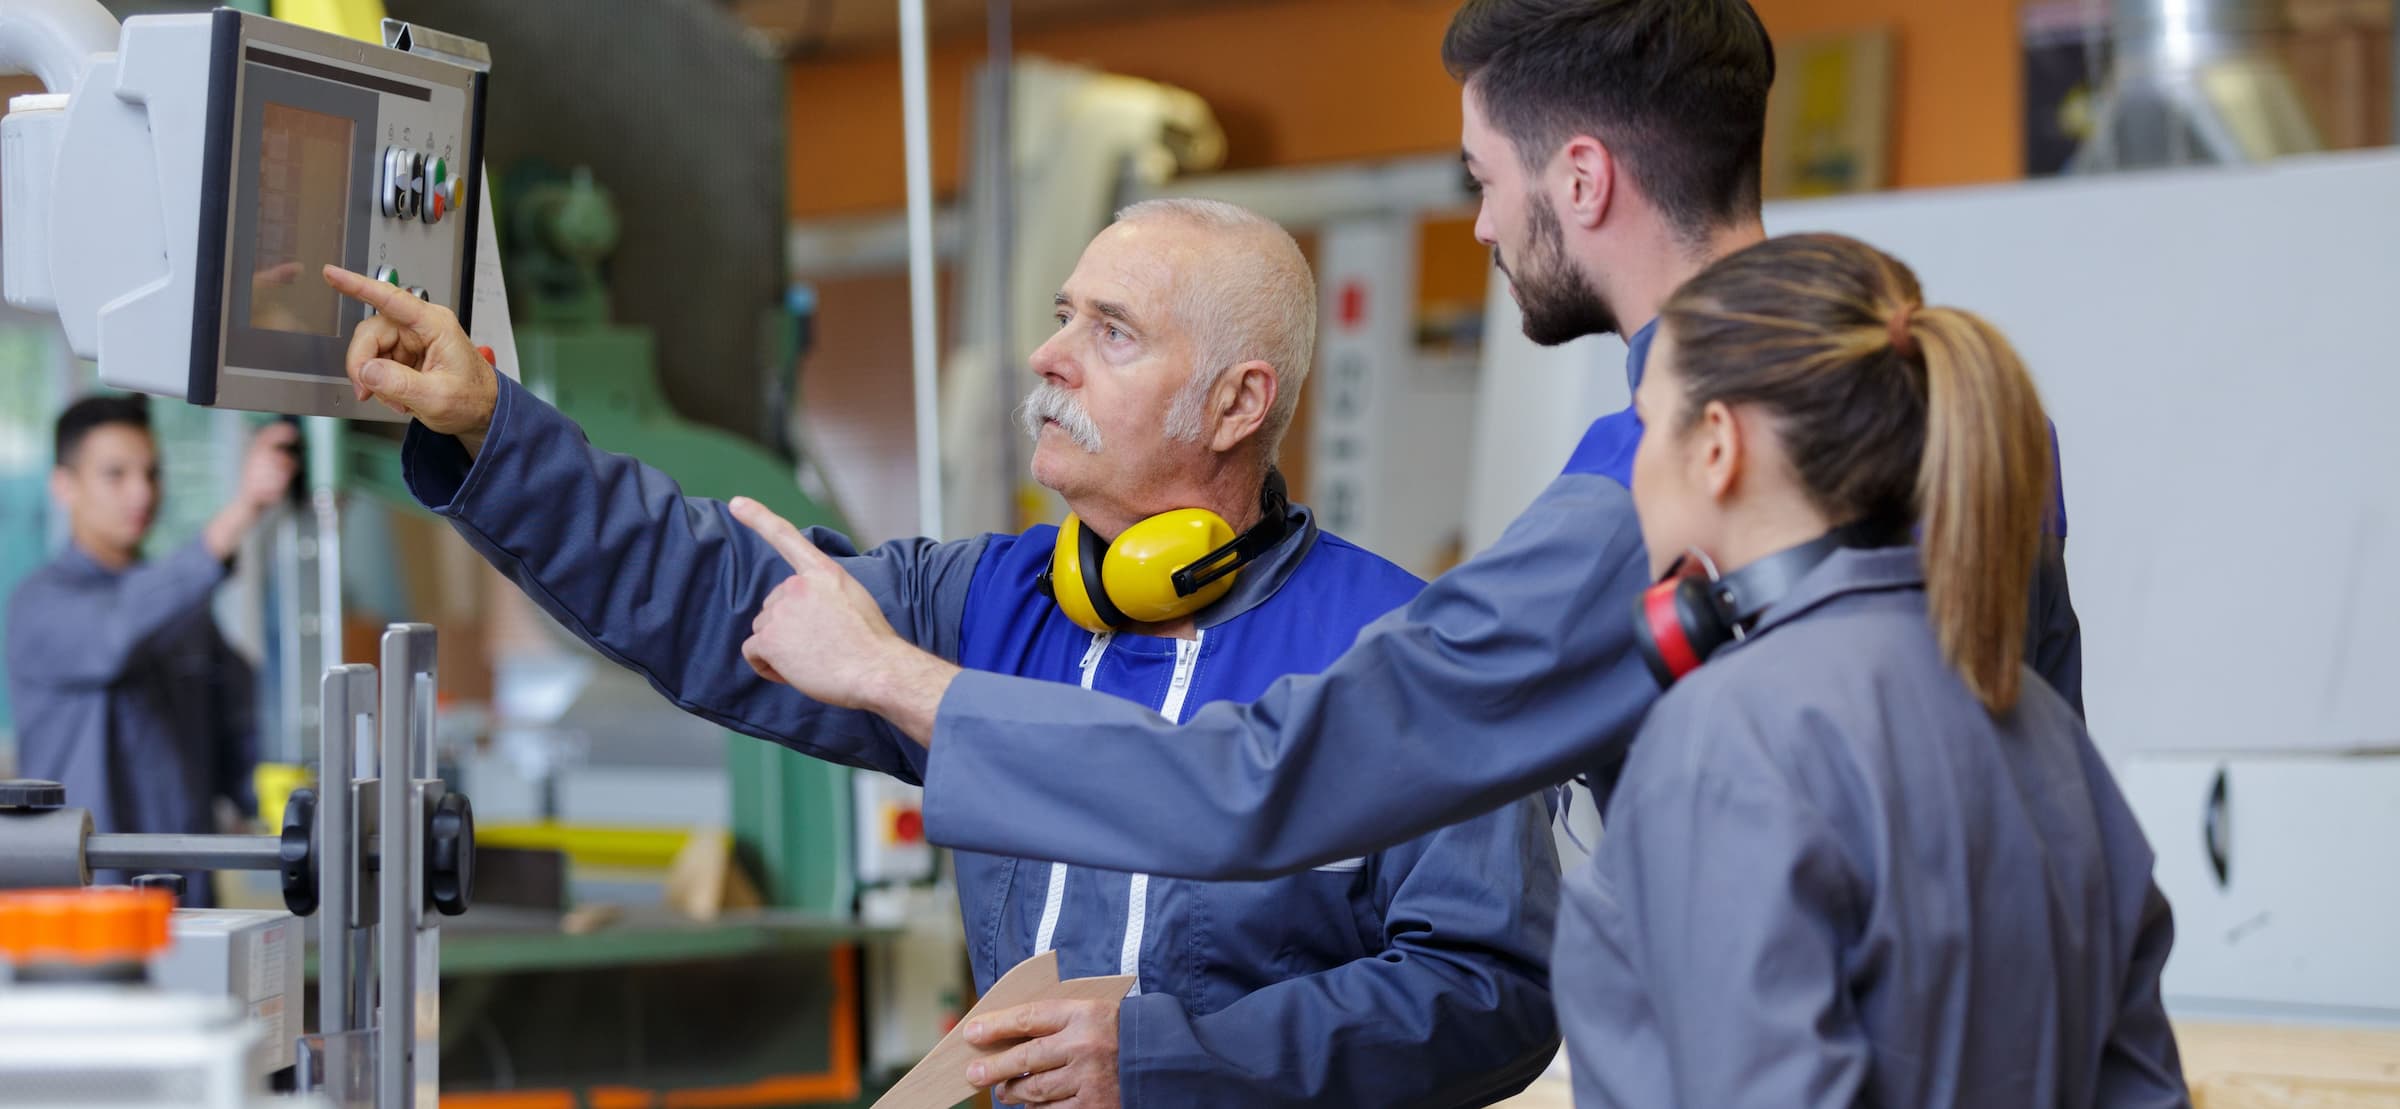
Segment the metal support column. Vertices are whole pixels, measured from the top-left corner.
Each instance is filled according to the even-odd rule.
[[[938,362],[930,173],[925,10],[924,0],[899,0],[899,12],[911,302],[912,368],[920,529],[927,538],[942,538],[940,421],[937,402]]]

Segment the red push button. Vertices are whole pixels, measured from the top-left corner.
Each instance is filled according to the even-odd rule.
[[[902,844],[914,844],[924,842],[923,816],[918,809],[903,809],[896,813],[892,821],[892,835],[895,841]]]

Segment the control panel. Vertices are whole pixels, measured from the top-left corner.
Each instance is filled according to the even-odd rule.
[[[48,163],[25,174],[10,166],[5,199],[8,300],[59,312],[75,352],[97,360],[103,383],[207,405],[288,413],[394,419],[377,404],[356,401],[343,374],[348,341],[368,308],[336,293],[320,277],[328,263],[371,275],[470,318],[473,292],[484,76],[472,68],[221,8],[209,14],[135,17],[123,24],[117,53],[93,55],[70,97],[21,98],[1,125],[12,156],[24,146]],[[38,217],[43,258],[19,251],[19,232]]]

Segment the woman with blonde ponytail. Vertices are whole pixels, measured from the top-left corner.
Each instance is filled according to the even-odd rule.
[[[1670,300],[1635,401],[1646,430],[1633,464],[1632,493],[1658,586],[1637,609],[1655,672],[1671,686],[1645,721],[1612,801],[1594,865],[1569,879],[1553,971],[1582,1104],[1642,1106],[2174,1106],[2188,1104],[2158,985],[2173,933],[2146,843],[2072,707],[2025,667],[2026,596],[2050,505],[2052,449],[2038,392],[2004,336],[1968,311],[1927,305],[1905,265],[1853,239],[1817,234],[1773,239],[1717,261]]]

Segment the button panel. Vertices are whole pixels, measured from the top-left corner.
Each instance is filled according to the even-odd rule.
[[[448,90],[436,89],[433,101],[383,96],[375,127],[378,172],[367,183],[376,195],[367,203],[369,232],[358,270],[425,303],[460,309],[462,274],[460,267],[467,221],[456,219],[466,191],[468,135],[453,115],[462,100],[452,100]]]
[[[385,148],[379,190],[380,209],[386,217],[402,220],[418,220],[426,224],[439,224],[459,207],[462,195],[462,180],[452,171],[447,158],[394,145]]]

